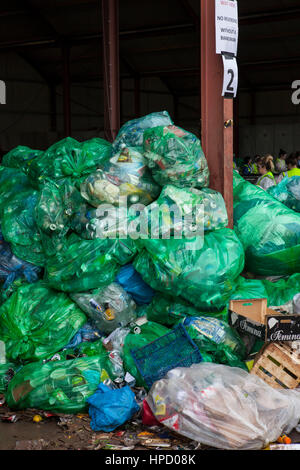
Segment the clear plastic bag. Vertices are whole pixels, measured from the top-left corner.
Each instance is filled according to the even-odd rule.
[[[147,166],[146,161],[143,156],[137,149],[129,148],[122,148],[118,153],[114,155],[104,167],[91,174],[87,178],[81,185],[81,194],[89,203],[95,207],[105,203],[120,206],[125,197],[128,206],[139,203],[140,204],[149,205],[159,194],[160,190],[159,186],[155,183]]]
[[[290,432],[298,423],[300,418],[300,390],[276,389],[271,387],[258,377],[238,368],[210,363],[193,364],[190,368],[178,368],[168,372],[165,378],[154,383],[146,400],[157,420],[172,430],[189,438],[209,446],[225,450],[258,450],[277,440],[280,435]]]
[[[137,147],[143,147],[143,138],[145,130],[149,128],[160,126],[167,126],[173,124],[173,122],[168,112],[166,111],[161,112],[155,112],[142,117],[129,121],[122,126],[115,140],[112,145],[112,149],[114,154],[120,151],[124,146]]]
[[[136,319],[136,304],[132,299],[120,285],[116,283],[112,283],[104,288],[95,290],[87,293],[85,292],[77,294],[70,294],[70,296],[75,303],[85,312],[102,334],[108,334],[115,330],[116,328],[125,326]]]

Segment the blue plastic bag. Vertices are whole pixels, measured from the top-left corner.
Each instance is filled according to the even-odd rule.
[[[133,265],[129,264],[122,267],[119,272],[116,278],[116,282],[120,284],[127,293],[130,294],[133,299],[137,305],[149,304],[152,300],[153,296],[155,295],[155,291],[147,284],[143,280],[139,273],[134,269]]]
[[[18,258],[12,252],[9,243],[6,243],[0,230],[0,282],[3,282],[3,289],[7,289],[16,279],[21,278],[25,278],[27,282],[31,283],[37,281],[40,273],[41,272],[41,268],[34,265]]]
[[[133,415],[139,411],[139,407],[135,399],[135,396],[129,386],[118,389],[111,389],[107,386],[101,383],[94,394],[87,399],[87,401],[90,405],[89,410],[89,414],[91,418],[91,422],[90,425],[93,431],[100,431],[109,432],[114,430],[133,417]]]
[[[77,347],[77,346],[83,342],[93,342],[98,340],[101,338],[101,334],[99,330],[91,324],[87,322],[75,335],[69,343],[63,348],[65,349],[69,349]]]

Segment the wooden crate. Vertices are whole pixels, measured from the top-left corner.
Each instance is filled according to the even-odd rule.
[[[272,343],[265,346],[258,355],[255,361],[250,373],[258,376],[271,386],[274,388],[281,388],[296,389],[300,384],[300,356],[298,352],[292,349],[288,343]]]

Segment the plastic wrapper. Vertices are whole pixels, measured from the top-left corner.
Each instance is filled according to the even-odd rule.
[[[278,184],[269,188],[267,192],[276,199],[291,209],[297,212],[300,212],[300,176],[293,176],[292,178],[286,177]]]
[[[22,170],[26,174],[28,171],[29,167],[34,159],[43,155],[44,151],[40,150],[35,150],[30,148],[26,146],[18,146],[13,149],[3,156],[1,164],[6,167],[12,168],[16,168]]]
[[[44,266],[45,262],[45,258],[40,234],[35,219],[35,209],[39,195],[37,191],[31,189],[20,193],[17,193],[6,202],[4,207],[4,211],[1,222],[1,228],[5,240],[11,243],[11,250],[16,256],[28,262],[38,266]]]
[[[67,137],[52,145],[39,157],[33,161],[29,168],[28,175],[31,182],[34,187],[40,187],[46,178],[61,181],[67,178],[71,178],[73,182],[79,184],[84,177],[98,168],[103,165],[105,161],[109,158],[111,150],[111,144],[103,139],[95,138],[83,142],[79,142],[71,137]]]
[[[118,153],[124,146],[135,147],[143,147],[143,138],[145,130],[151,128],[159,126],[168,126],[174,124],[168,112],[166,111],[162,111],[149,114],[140,118],[135,119],[127,122],[122,126],[115,140],[112,145],[112,150],[113,154]]]
[[[5,242],[0,229],[0,280],[3,284],[1,289],[5,290],[17,279],[21,278],[26,280],[29,284],[30,283],[37,281],[41,272],[40,268],[32,264],[22,260],[16,257],[12,252],[8,243]]]
[[[240,367],[247,370],[246,365],[242,362],[246,356],[246,351],[245,346],[242,340],[233,328],[232,328],[225,322],[219,319],[211,317],[197,316],[199,317],[189,317],[182,321],[187,332],[199,349],[201,354],[205,353],[211,357],[213,363],[226,364],[235,367]]]
[[[128,264],[120,268],[120,269],[116,277],[115,281],[122,286],[125,291],[129,294],[137,305],[149,304],[155,294],[154,290],[147,284],[143,280],[138,272],[134,268],[132,264]]]
[[[180,187],[195,187],[199,188],[208,187],[209,183],[209,169],[202,149],[200,140],[193,134],[173,125],[161,126],[146,130],[144,134],[144,155],[152,172],[154,180],[161,186],[171,184]]]
[[[120,389],[112,389],[101,383],[94,394],[87,399],[89,406],[89,414],[91,418],[91,427],[93,431],[102,431],[109,432],[114,430],[132,418],[140,409],[136,402],[134,393],[128,385]]]
[[[242,245],[233,231],[229,229],[221,229],[216,231],[207,233],[204,237],[197,237],[193,239],[171,240],[139,240],[139,245],[144,248],[135,259],[133,263],[135,268],[152,288],[158,291],[184,298],[201,311],[208,312],[223,310],[230,298],[231,294],[235,288],[235,280],[244,269],[244,253]]]
[[[69,299],[69,297],[63,293],[56,292],[48,288],[40,281],[33,284],[22,286],[0,307],[0,338],[5,342],[7,359],[11,361],[37,361],[43,359],[47,359],[64,347],[74,336],[79,329],[86,323],[87,319],[85,315],[77,305]]]
[[[0,394],[5,394],[6,391],[9,383],[12,379],[16,372],[16,371],[20,369],[20,366],[14,363],[10,362],[8,363],[0,364]]]
[[[148,306],[146,314],[148,320],[162,324],[166,326],[171,327],[176,325],[187,317],[194,317],[198,316],[202,313],[206,317],[211,317],[218,318],[221,320],[227,320],[227,308],[220,312],[201,312],[194,307],[188,302],[181,298],[157,292]]]
[[[20,409],[33,408],[58,412],[71,413],[88,412],[87,398],[93,395],[100,383],[110,378],[106,366],[106,359],[98,356],[93,357],[85,357],[64,361],[52,361],[45,363],[31,363],[24,366],[14,377],[9,384],[6,396],[7,405],[12,409]]]
[[[299,314],[300,316],[300,293],[296,294],[293,298],[293,313],[298,315]]]
[[[128,264],[132,259],[136,253],[136,247],[131,239],[123,240],[106,239],[84,240],[72,233],[57,249],[57,253],[47,259],[45,274],[45,278],[49,285],[55,289],[67,292],[84,292],[105,286],[113,282],[121,265]]]
[[[157,420],[175,432],[206,445],[223,450],[259,450],[265,448],[269,443],[277,440],[280,435],[290,432],[298,423],[300,416],[300,390],[276,389],[271,387],[258,377],[238,368],[210,363],[193,364],[190,368],[177,368],[169,372],[165,378],[160,380],[153,385],[146,400]]]
[[[141,153],[136,149],[126,147],[122,149],[110,159],[103,169],[100,169],[88,176],[86,180],[81,185],[81,194],[92,206],[97,207],[105,203],[121,206],[125,201],[128,207],[133,204],[139,204],[148,205],[160,194],[160,187],[155,183],[147,166],[146,161]]]
[[[0,166],[0,215],[2,216],[3,209],[10,198],[24,191],[32,190],[30,183],[26,175],[21,171],[17,169],[11,168],[7,168],[3,166]]]
[[[234,172],[234,229],[236,233],[243,245],[246,257],[246,270],[254,274],[262,276],[282,275],[284,276],[293,274],[298,272],[300,267],[300,214],[288,208],[276,200],[265,191],[247,182]]]
[[[213,190],[206,188],[199,190],[192,188],[187,189],[169,185],[164,187],[160,195],[156,201],[144,209],[143,214],[143,219],[148,228],[148,233],[151,234],[151,238],[178,237],[185,237],[190,238],[195,236],[195,229],[200,235],[205,232],[228,227],[228,219],[227,212],[224,200],[221,194]]]
[[[106,287],[88,292],[74,294],[70,294],[70,296],[92,321],[102,334],[108,334],[115,330],[116,328],[125,326],[136,319],[136,307],[135,303],[132,299],[120,285],[116,283],[112,283]]]

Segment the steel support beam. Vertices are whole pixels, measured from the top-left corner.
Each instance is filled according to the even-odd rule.
[[[70,71],[70,49],[67,45],[62,48],[63,64],[63,98],[64,120],[64,133],[65,137],[71,136],[71,94],[70,90],[71,86]]]
[[[233,101],[222,98],[223,68],[221,56],[216,54],[215,33],[215,2],[211,0],[201,0],[201,116],[202,120],[201,131],[201,136],[203,149],[207,159],[210,172],[210,187],[222,193],[226,204],[229,222],[229,227],[233,228],[233,125],[225,128],[224,124],[226,121],[233,120]]]
[[[110,141],[114,140],[120,128],[120,82],[119,59],[119,23],[118,0],[102,0],[102,12],[103,34],[103,59],[104,97],[104,129],[105,138]]]

